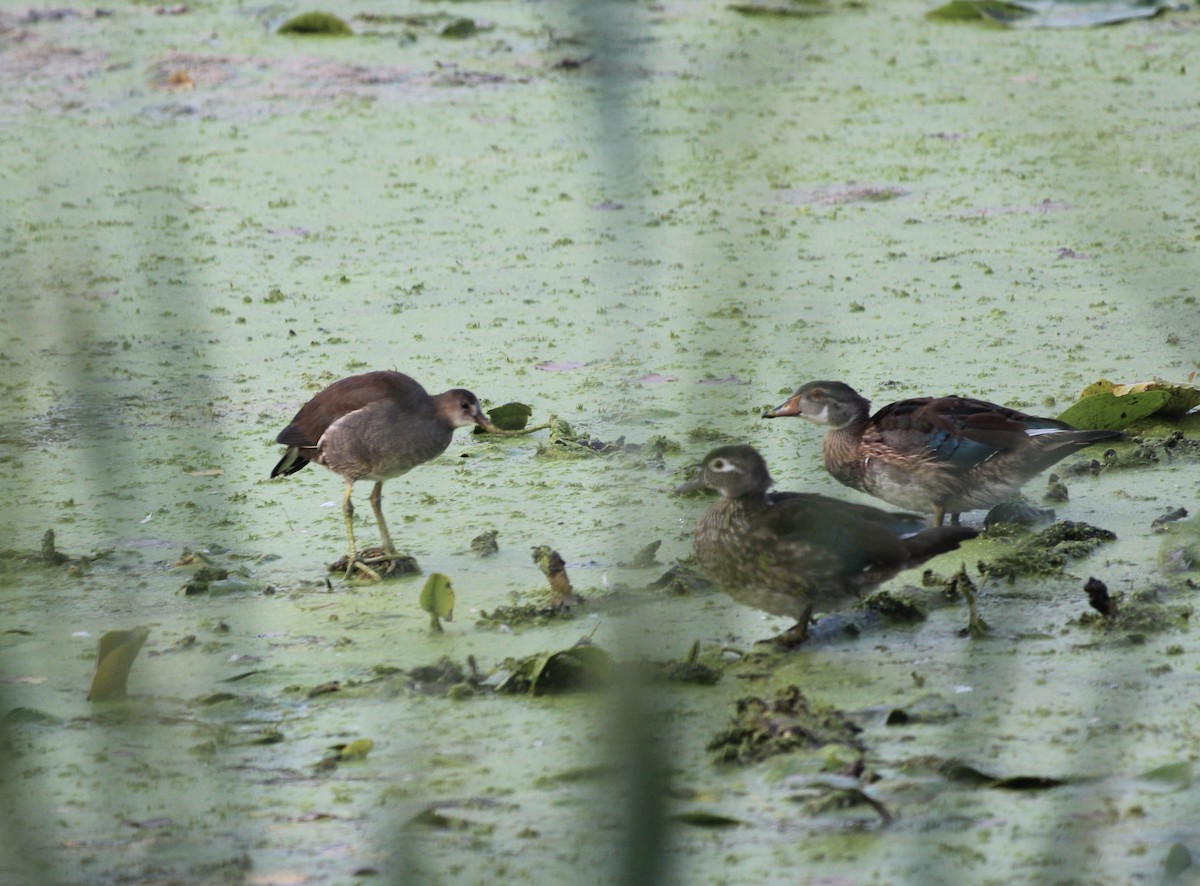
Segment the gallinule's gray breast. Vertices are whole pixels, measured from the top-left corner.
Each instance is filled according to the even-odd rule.
[[[909,399],[892,403],[869,415],[870,402],[843,382],[815,381],[800,386],[788,400],[762,417],[798,416],[829,427],[823,442],[824,464],[831,475],[841,483],[880,498],[898,507],[934,514],[935,525],[941,525],[947,513],[956,524],[962,511],[993,506],[1010,498],[1031,478],[1074,452],[1097,442],[1122,438],[1121,432],[1108,430],[1080,430],[1058,420],[1034,416],[981,400],[955,396]]]
[[[716,448],[704,458],[698,478],[679,487],[679,492],[705,487],[718,491],[721,497],[702,514],[694,532],[694,549],[701,567],[721,588],[738,601],[773,614],[795,618],[798,623],[775,640],[790,646],[805,640],[813,611],[845,607],[900,571],[918,565],[936,555],[957,548],[960,542],[979,534],[974,529],[958,526],[926,528],[920,515],[889,512],[816,494],[768,491],[773,482],[763,457],[751,446],[741,445]]]
[[[380,532],[384,562],[399,558],[381,509],[382,482],[403,474],[447,450],[455,428],[476,425],[491,432],[496,429],[482,412],[478,398],[471,391],[457,388],[432,396],[413,378],[395,371],[374,371],[338,380],[311,398],[279,434],[275,441],[289,447],[271,473],[271,477],[293,474],[312,461],[343,477],[346,483],[343,510],[349,543],[348,576],[355,567],[372,578],[379,575],[359,559],[353,533],[351,491],[356,480],[374,480],[370,499]]]

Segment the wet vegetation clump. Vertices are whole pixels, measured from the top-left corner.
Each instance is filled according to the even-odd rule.
[[[714,590],[713,584],[699,569],[694,554],[678,560],[654,581],[646,587],[650,590],[664,592],[671,596],[688,596],[700,591]]]
[[[677,441],[662,435],[652,437],[644,443],[627,442],[624,436],[608,441],[586,434],[579,434],[567,421],[552,415],[546,425],[540,427],[549,429],[548,439],[538,445],[536,452],[538,457],[560,459],[580,459],[598,456],[626,455],[661,464],[664,456],[681,452],[683,448]]]
[[[1083,522],[1071,521],[1059,521],[1019,543],[1014,550],[988,562],[981,561],[978,565],[980,573],[988,577],[1004,578],[1013,581],[1019,576],[1056,576],[1062,574],[1069,560],[1089,555],[1099,544],[1116,540],[1116,533]]]
[[[87,572],[93,561],[109,557],[114,552],[112,548],[101,550],[85,556],[74,556],[59,551],[56,546],[56,535],[54,529],[47,529],[42,537],[40,548],[36,551],[20,550],[0,550],[0,572],[13,568],[24,568],[30,566],[56,567],[65,566],[69,575],[77,575]]]
[[[482,690],[485,677],[479,673],[474,659],[469,657],[466,668],[448,657],[443,657],[432,665],[418,666],[408,669],[403,676],[404,687],[410,691],[425,695],[459,698],[470,695]]]
[[[1050,522],[1057,518],[1054,509],[1040,508],[1022,499],[1014,499],[994,506],[985,517],[984,526],[989,537],[1009,537],[1016,534],[1023,529]]]
[[[491,556],[499,553],[498,536],[498,530],[494,529],[483,532],[470,540],[470,551],[474,554],[481,557]]]
[[[1183,430],[1176,429],[1160,436],[1142,435],[1131,437],[1130,442],[1134,445],[1128,445],[1119,450],[1111,448],[1105,451],[1099,459],[1074,462],[1061,468],[1063,474],[1074,476],[1097,474],[1101,471],[1131,469],[1162,464],[1200,464],[1200,439],[1187,436]]]
[[[213,557],[218,556],[217,550],[227,553],[224,549],[209,550],[205,552],[195,551],[185,548],[178,559],[169,564],[169,569],[191,569],[192,573],[181,589],[186,596],[208,595],[212,596],[239,592],[268,591],[267,587],[253,580],[250,572],[244,565],[231,569],[214,562]]]
[[[1149,635],[1188,628],[1194,609],[1188,604],[1163,602],[1159,588],[1140,589],[1128,594],[1100,592],[1097,580],[1091,578],[1085,587],[1093,611],[1084,611],[1076,622],[1107,634],[1123,634],[1130,642],[1141,643]]]
[[[715,763],[725,765],[746,765],[760,762],[777,755],[803,751],[823,751],[829,760],[842,761],[848,749],[852,762],[843,774],[861,775],[866,748],[860,738],[861,729],[840,710],[811,704],[796,685],[789,685],[778,691],[774,698],[746,697],[737,700],[729,727],[716,735],[707,745]]]
[[[1153,522],[1152,529],[1164,537],[1157,556],[1160,569],[1169,576],[1176,576],[1200,570],[1200,518],[1185,519],[1188,512],[1184,509],[1180,508],[1170,513],[1162,515]],[[1196,587],[1196,580],[1190,577],[1184,577],[1184,583],[1190,587]]]

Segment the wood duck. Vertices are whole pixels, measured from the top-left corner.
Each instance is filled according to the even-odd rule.
[[[990,507],[1011,498],[1032,477],[1069,455],[1093,443],[1121,438],[1121,432],[1108,430],[1079,430],[1061,421],[1033,416],[996,404],[958,396],[908,399],[887,405],[869,417],[870,402],[843,382],[815,381],[800,386],[788,400],[762,417],[798,416],[829,427],[823,442],[824,465],[838,482],[880,498],[892,505],[934,515],[935,525],[941,526],[947,513],[956,524],[962,511]]]
[[[271,477],[293,474],[312,461],[333,471],[346,481],[343,510],[349,545],[347,577],[357,568],[369,577],[380,577],[360,557],[354,540],[351,495],[354,482],[365,479],[375,481],[369,498],[376,517],[385,561],[399,559],[380,506],[383,481],[397,477],[446,451],[456,428],[476,425],[490,432],[496,430],[482,411],[478,398],[469,390],[455,388],[432,397],[412,378],[396,371],[375,371],[340,379],[311,398],[279,434],[275,441],[289,447],[271,472]]]
[[[961,542],[979,534],[969,527],[926,528],[921,515],[886,512],[875,507],[842,501],[817,494],[767,491],[774,484],[762,455],[747,444],[715,448],[703,460],[698,478],[677,488],[681,492],[707,487],[718,491],[721,497],[702,514],[694,532],[694,549],[700,566],[721,588],[738,601],[776,615],[796,618],[796,625],[774,640],[784,645],[795,645],[805,640],[813,611],[845,607],[900,571],[915,566],[940,553],[956,549]]]

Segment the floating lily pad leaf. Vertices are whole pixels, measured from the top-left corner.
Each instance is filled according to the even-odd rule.
[[[510,402],[486,411],[487,415],[494,425],[503,430],[521,430],[526,427],[533,411],[529,405],[518,402]],[[476,428],[480,433],[482,429]]]
[[[353,36],[353,31],[347,23],[335,15],[321,12],[308,12],[296,16],[284,22],[278,29],[277,33],[301,36]]]
[[[340,759],[344,761],[359,760],[365,759],[373,748],[374,744],[372,739],[364,738],[349,742],[338,749]]]
[[[463,39],[475,35],[479,30],[478,24],[472,18],[457,18],[445,25],[439,32],[439,36],[446,38],[457,39]]]
[[[1145,772],[1139,777],[1144,780],[1164,784],[1179,789],[1190,787],[1193,779],[1194,765],[1191,760],[1184,760],[1173,763],[1165,764]]]
[[[430,626],[432,630],[439,633],[443,631],[439,619],[444,618],[448,621],[452,621],[455,595],[448,576],[440,573],[433,573],[428,578],[420,594],[419,602],[422,609],[430,614],[431,618]]]
[[[1052,789],[1069,783],[1068,779],[1036,775],[997,776],[983,771],[960,761],[948,761],[940,770],[942,775],[951,781],[982,787],[1019,791]]]
[[[1168,851],[1164,863],[1164,879],[1168,882],[1177,877],[1193,866],[1193,858],[1191,852],[1181,843],[1174,843]]]
[[[330,12],[302,12],[297,16],[293,16],[281,25],[276,34],[291,34],[301,37],[348,37],[353,36],[354,32],[347,23]]]
[[[149,628],[141,627],[130,630],[112,631],[104,634],[99,642],[96,664],[87,699],[91,701],[105,701],[123,699],[127,694],[127,678],[134,662],[149,634]]]
[[[486,681],[499,692],[538,695],[554,694],[598,687],[606,683],[612,670],[612,656],[598,647],[584,642],[565,650],[538,654],[517,660],[509,659]]]
[[[697,811],[676,814],[669,817],[675,821],[694,826],[708,828],[726,828],[747,826],[748,822],[743,820],[711,812]]]
[[[25,707],[17,707],[10,710],[5,714],[2,722],[6,726],[20,724],[29,724],[47,726],[57,726],[62,722],[62,718],[53,716],[37,709]]]
[[[1178,4],[1164,0],[1013,0],[1009,2],[994,0],[954,0],[927,13],[927,18],[937,21],[981,21],[992,24],[1031,28],[1079,28],[1114,24],[1129,20],[1149,18],[1169,9],[1177,8]]]
[[[999,2],[999,0],[953,0],[928,12],[926,18],[933,21],[952,22],[971,21],[1006,25],[1028,15],[1027,11],[1013,3]]]
[[[1059,416],[1061,420],[1080,428],[1099,429],[1120,429],[1145,417],[1156,416],[1176,421],[1200,404],[1200,387],[1188,384],[1179,384],[1155,378],[1151,381],[1117,385],[1103,379],[1085,388],[1079,400]]]
[[[590,644],[578,646],[546,656],[538,656],[532,669],[530,693],[535,695],[554,694],[572,690],[594,688],[606,682],[612,668],[612,660],[607,652]]]
[[[1032,15],[1020,21],[1021,27],[1060,28],[1077,28],[1110,25],[1126,21],[1154,17],[1163,11],[1179,7],[1178,3],[1159,0],[1074,0],[1015,0],[1015,4],[1030,11]]]

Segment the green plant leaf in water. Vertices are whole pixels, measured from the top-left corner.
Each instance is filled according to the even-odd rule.
[[[518,402],[510,402],[486,411],[488,416],[496,427],[505,430],[523,430],[527,425],[533,410],[529,405]]]
[[[374,744],[372,739],[368,738],[364,738],[349,742],[340,748],[339,753],[340,759],[344,761],[359,760],[365,759],[372,749]]]
[[[135,660],[149,634],[149,628],[140,627],[130,630],[111,631],[102,636],[99,643],[96,663],[87,699],[91,701],[106,701],[126,698],[128,676]]]
[[[1156,378],[1151,381],[1117,385],[1105,379],[1096,382],[1084,389],[1079,400],[1060,415],[1059,419],[1079,428],[1094,429],[1121,429],[1141,419],[1154,415],[1169,419],[1178,419],[1200,404],[1200,387],[1188,384],[1178,384]]]
[[[1167,881],[1178,877],[1193,866],[1193,859],[1190,851],[1181,843],[1174,843],[1168,851],[1164,863],[1164,874]]]
[[[301,36],[353,36],[353,30],[341,19],[333,14],[321,12],[310,12],[297,15],[286,21],[278,28],[277,33]]]
[[[1152,17],[1175,6],[1170,0],[1012,0],[1006,3],[999,0],[953,0],[927,13],[927,19],[946,22],[979,21],[1004,26],[1015,26],[1027,28],[1076,28],[1109,25],[1129,20]]]
[[[421,592],[419,599],[419,604],[424,611],[430,613],[431,619],[430,629],[440,633],[443,629],[438,619],[444,618],[448,621],[452,621],[455,596],[449,577],[440,573],[433,573],[428,578]]]
[[[1147,781],[1151,781],[1173,786],[1177,789],[1188,788],[1192,783],[1194,767],[1191,760],[1183,760],[1176,762],[1162,765],[1141,774],[1140,778]]]
[[[969,21],[980,22],[991,25],[1007,25],[1028,15],[1027,11],[1016,4],[1003,2],[999,0],[953,0],[928,12],[926,18],[933,21],[946,22],[962,22]]]

